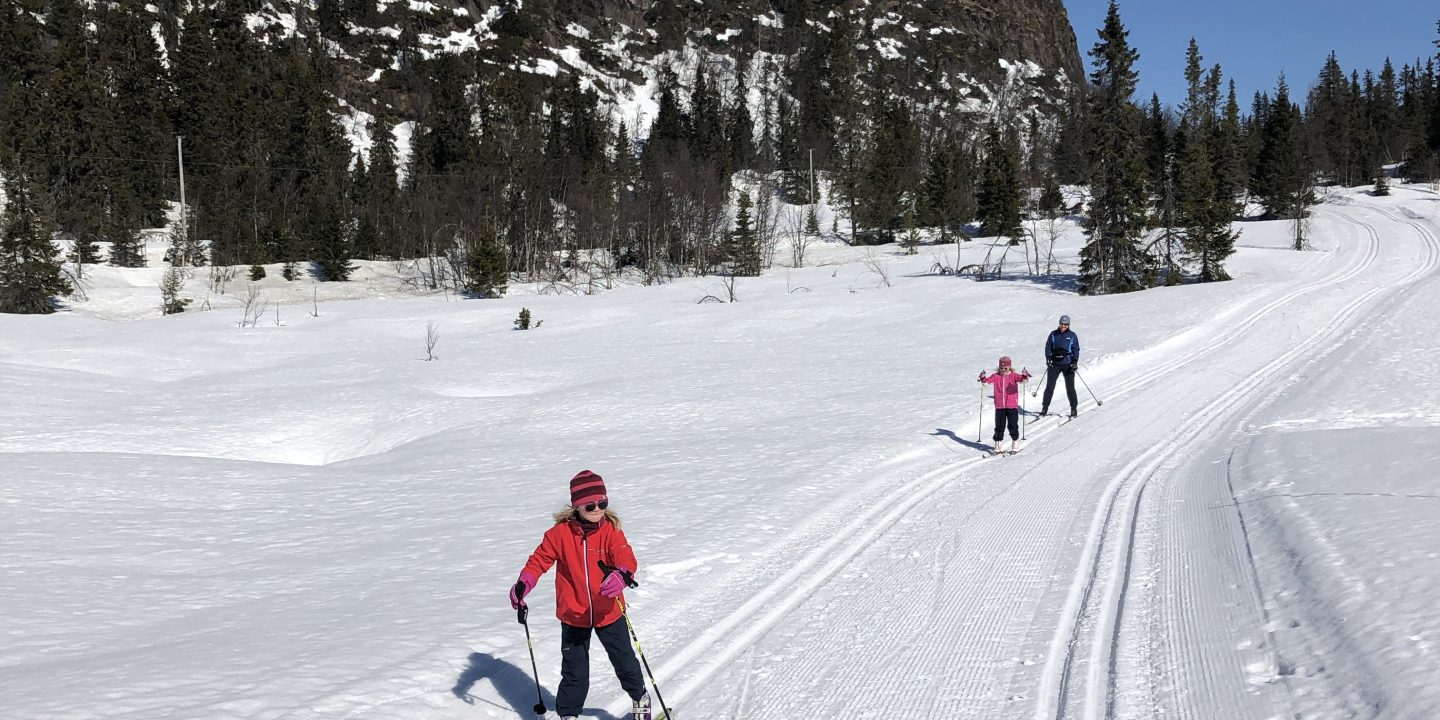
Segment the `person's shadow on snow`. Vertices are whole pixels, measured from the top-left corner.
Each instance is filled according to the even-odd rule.
[[[941,437],[947,437],[962,445],[976,450],[988,452],[991,448],[987,445],[977,442],[968,440],[960,437],[950,430],[942,428],[937,428],[935,432],[929,434],[932,436]]]
[[[471,694],[471,689],[479,680],[488,679],[503,701],[522,718],[534,718],[533,707],[536,699],[535,682],[528,672],[510,663],[485,653],[474,652],[468,656],[469,664],[461,673],[451,691],[458,698],[470,705],[477,701],[488,702]],[[582,714],[606,720],[621,720],[601,709],[586,708]],[[542,688],[540,697],[548,709],[554,712],[555,698],[549,691]]]

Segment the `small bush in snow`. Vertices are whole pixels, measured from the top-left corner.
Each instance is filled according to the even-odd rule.
[[[162,297],[162,315],[178,314],[185,311],[186,307],[191,303],[192,299],[179,297],[179,293],[183,289],[185,278],[183,271],[176,267],[170,266],[166,270],[160,285]]]
[[[266,276],[266,270],[262,265],[256,264],[251,266],[249,273],[250,281],[258,281],[264,279]]]

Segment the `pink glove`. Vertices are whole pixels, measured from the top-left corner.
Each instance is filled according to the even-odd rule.
[[[601,584],[599,590],[602,596],[609,598],[613,598],[617,597],[622,593],[626,586],[625,580],[621,573],[617,570],[607,575]]]
[[[511,589],[509,595],[512,609],[519,609],[524,603],[524,598],[533,588],[537,582],[537,578],[527,572],[522,572],[514,586]]]

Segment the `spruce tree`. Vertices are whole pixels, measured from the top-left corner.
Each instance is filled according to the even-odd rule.
[[[1157,94],[1152,94],[1147,120],[1148,130],[1146,140],[1146,159],[1148,171],[1147,177],[1148,191],[1152,196],[1158,198],[1163,195],[1169,180],[1171,133],[1170,120],[1161,104]]]
[[[1183,142],[1177,173],[1178,179],[1176,194],[1179,222],[1184,228],[1184,247],[1188,260],[1198,266],[1198,279],[1203,283],[1230,279],[1222,264],[1234,251],[1235,234],[1231,226],[1231,205],[1217,198],[1212,157],[1207,141],[1207,134],[1199,129],[1186,127],[1182,132]]]
[[[1214,157],[1216,196],[1218,201],[1230,203],[1232,217],[1239,214],[1241,209],[1238,198],[1244,187],[1248,173],[1246,167],[1244,126],[1241,118],[1234,80],[1228,83],[1228,92],[1225,107],[1214,135],[1212,150]]]
[[[482,223],[480,232],[470,248],[466,260],[466,289],[473,296],[484,298],[498,298],[506,292],[508,280],[508,263],[504,244],[500,238],[496,226],[490,218],[486,218]]]
[[[904,231],[900,239],[900,244],[906,251],[907,256],[917,254],[921,239],[915,193],[907,193],[903,201],[905,208],[903,224]]]
[[[1333,50],[1327,58],[1316,85],[1307,97],[1306,124],[1317,128],[1321,135],[1321,142],[1317,144],[1316,170],[1347,186],[1351,185],[1358,176],[1359,169],[1352,166],[1353,134],[1355,130],[1356,110],[1353,105],[1349,84]]]
[[[751,213],[753,202],[748,191],[741,190],[738,198],[735,225],[729,236],[729,255],[731,266],[731,274],[739,276],[759,276],[762,268],[762,259],[758,235],[756,231]]]
[[[1090,115],[1092,107],[1091,88],[1084,86],[1073,88],[1065,102],[1054,155],[1055,173],[1059,182],[1063,184],[1084,184],[1089,182],[1092,173],[1091,158],[1091,148],[1095,141],[1095,128]]]
[[[478,155],[472,118],[474,113],[466,96],[466,85],[470,76],[459,57],[448,53],[439,53],[432,62],[431,87],[432,99],[417,125],[414,140],[416,162],[422,173],[435,174],[462,174],[471,168]]]
[[[1303,152],[1299,109],[1290,101],[1288,86],[1282,74],[1277,86],[1276,97],[1269,105],[1261,132],[1261,150],[1251,188],[1270,216],[1296,219],[1302,216],[1304,209],[1312,200],[1310,186],[1308,161]]]
[[[690,146],[692,159],[702,163],[714,165],[718,171],[723,166],[723,147],[726,129],[725,124],[726,116],[718,89],[708,78],[704,62],[697,65],[696,76],[690,99]]]
[[[1039,196],[1037,210],[1044,217],[1052,219],[1064,214],[1066,210],[1065,201],[1061,188],[1053,174],[1046,174],[1042,182],[1042,190]]]
[[[1141,133],[1143,114],[1132,102],[1137,77],[1133,67],[1139,53],[1131,47],[1115,1],[1111,0],[1099,41],[1089,53],[1095,62],[1090,82],[1094,88],[1091,112],[1094,123],[1094,133],[1091,212],[1084,225],[1088,240],[1081,252],[1080,287],[1083,294],[1105,294],[1144,289],[1153,279],[1145,275],[1152,262],[1141,242],[1146,220],[1145,166]]]
[[[0,313],[43,314],[53,312],[53,298],[71,293],[71,284],[62,276],[59,252],[52,241],[50,231],[35,201],[35,191],[25,174],[13,168],[7,168],[0,175],[4,175],[5,205],[0,217]]]
[[[999,128],[993,122],[988,125],[985,143],[985,158],[982,165],[982,177],[978,193],[977,218],[982,227],[982,235],[1009,238],[1012,245],[1017,242],[1020,235],[1020,188],[1016,156],[1016,142],[1011,137],[1003,137]]]
[[[373,116],[368,128],[372,142],[368,157],[367,193],[363,199],[360,213],[361,223],[357,231],[356,244],[359,257],[370,259],[380,256],[395,258],[401,256],[396,244],[399,208],[399,182],[395,140],[392,130],[393,125],[390,114],[383,107]],[[360,249],[369,245],[367,234],[373,230],[375,238],[373,254],[368,258]]]
[[[831,181],[831,205],[844,207],[850,220],[851,244],[855,242],[855,236],[864,168],[870,141],[871,117],[867,113],[856,111],[841,114],[836,120],[835,138],[830,165]],[[855,107],[859,101],[860,91],[857,78],[838,78],[837,94],[842,98],[840,107]]]
[[[184,271],[173,265],[165,269],[160,286],[162,297],[162,315],[169,315],[184,312],[187,306],[193,301],[189,298],[181,298],[180,293],[183,289],[185,281]]]
[[[963,154],[954,131],[946,134],[931,155],[923,190],[923,202],[919,218],[925,225],[939,227],[941,241],[947,240],[973,212],[974,199],[970,187],[969,170],[962,165]]]
[[[855,219],[860,226],[870,228],[897,229],[901,221],[903,195],[911,187],[919,146],[919,138],[909,109],[903,100],[888,98],[880,102],[873,122],[874,141],[863,170]]]
[[[146,162],[116,162],[106,166],[106,184],[112,191],[121,192],[134,199],[137,224],[142,227],[157,227],[165,222],[164,210],[176,183],[167,161],[174,156],[174,142],[169,113],[173,100],[165,79],[165,71],[160,58],[160,50],[150,31],[155,21],[142,0],[123,0],[104,12],[105,23],[100,36],[105,70],[109,77],[111,101],[108,107],[111,122],[107,134],[109,156],[142,158]],[[122,190],[115,190],[118,185],[127,186]]]
[[[754,162],[754,123],[749,109],[747,76],[746,69],[743,65],[737,69],[735,90],[725,122],[724,161],[723,173],[726,177],[735,172],[752,167]]]
[[[97,246],[105,223],[106,193],[106,158],[110,156],[109,134],[113,127],[103,67],[99,61],[99,46],[90,28],[95,26],[95,16],[90,7],[71,0],[57,0],[52,5],[47,26],[55,43],[53,58],[54,67],[41,88],[39,116],[46,118],[40,133],[40,146],[47,159],[44,175],[34,180],[41,181],[57,230],[73,237],[76,262],[96,262]]]
[[[1396,162],[1405,146],[1399,137],[1400,128],[1400,111],[1398,103],[1398,88],[1396,74],[1390,59],[1386,57],[1380,75],[1369,98],[1370,102],[1370,120],[1376,143],[1376,149],[1384,163]]]

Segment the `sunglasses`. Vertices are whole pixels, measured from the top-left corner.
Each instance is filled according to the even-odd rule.
[[[598,502],[591,502],[577,508],[586,512],[593,512],[598,509],[603,511],[609,507],[608,497]]]

